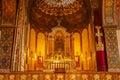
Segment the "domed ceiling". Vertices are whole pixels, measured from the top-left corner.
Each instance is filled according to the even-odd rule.
[[[32,0],[30,1],[29,18],[30,22],[32,27],[36,29],[37,30],[43,31],[47,31],[47,32],[51,31],[51,27],[52,28],[56,26],[57,26],[59,20],[60,22],[61,20],[61,26],[66,27],[68,31],[72,32],[77,30],[82,29],[90,22],[91,11],[90,2],[89,0]]]

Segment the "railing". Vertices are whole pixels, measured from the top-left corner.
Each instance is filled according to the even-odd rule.
[[[38,72],[22,72],[20,73],[0,73],[0,80],[120,80],[120,73],[116,73],[102,72],[95,72],[91,73],[87,72],[80,72],[78,73],[79,72],[75,73],[62,73],[64,74],[60,73],[59,74],[57,73],[58,74],[50,73],[44,73],[40,72],[42,73]]]
[[[61,68],[65,68],[66,70],[70,70],[71,68],[69,63],[61,62],[62,63],[54,62],[54,63],[50,63],[48,66],[48,70],[49,69]]]
[[[75,70],[75,66],[76,67],[74,62],[69,63],[71,62],[45,62],[45,65],[44,66],[46,70],[53,70],[57,68],[64,68],[66,70]]]

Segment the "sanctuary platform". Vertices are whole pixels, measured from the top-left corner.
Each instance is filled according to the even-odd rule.
[[[18,72],[16,73],[0,73],[0,80],[120,80],[120,73],[116,73],[104,72],[79,72],[73,73],[75,72],[71,73],[50,73],[36,72]]]

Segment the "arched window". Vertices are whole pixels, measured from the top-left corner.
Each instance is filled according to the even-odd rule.
[[[45,55],[45,37],[43,33],[38,33],[37,36],[37,56],[42,56],[44,59]]]

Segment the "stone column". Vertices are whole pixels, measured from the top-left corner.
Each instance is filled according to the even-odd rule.
[[[109,27],[108,26],[106,27],[105,25],[104,30],[105,37],[105,41],[106,45],[105,43],[107,56],[108,70],[110,72],[120,72],[120,64],[119,53],[118,48],[117,35],[116,30],[117,32],[117,28],[113,26]]]

